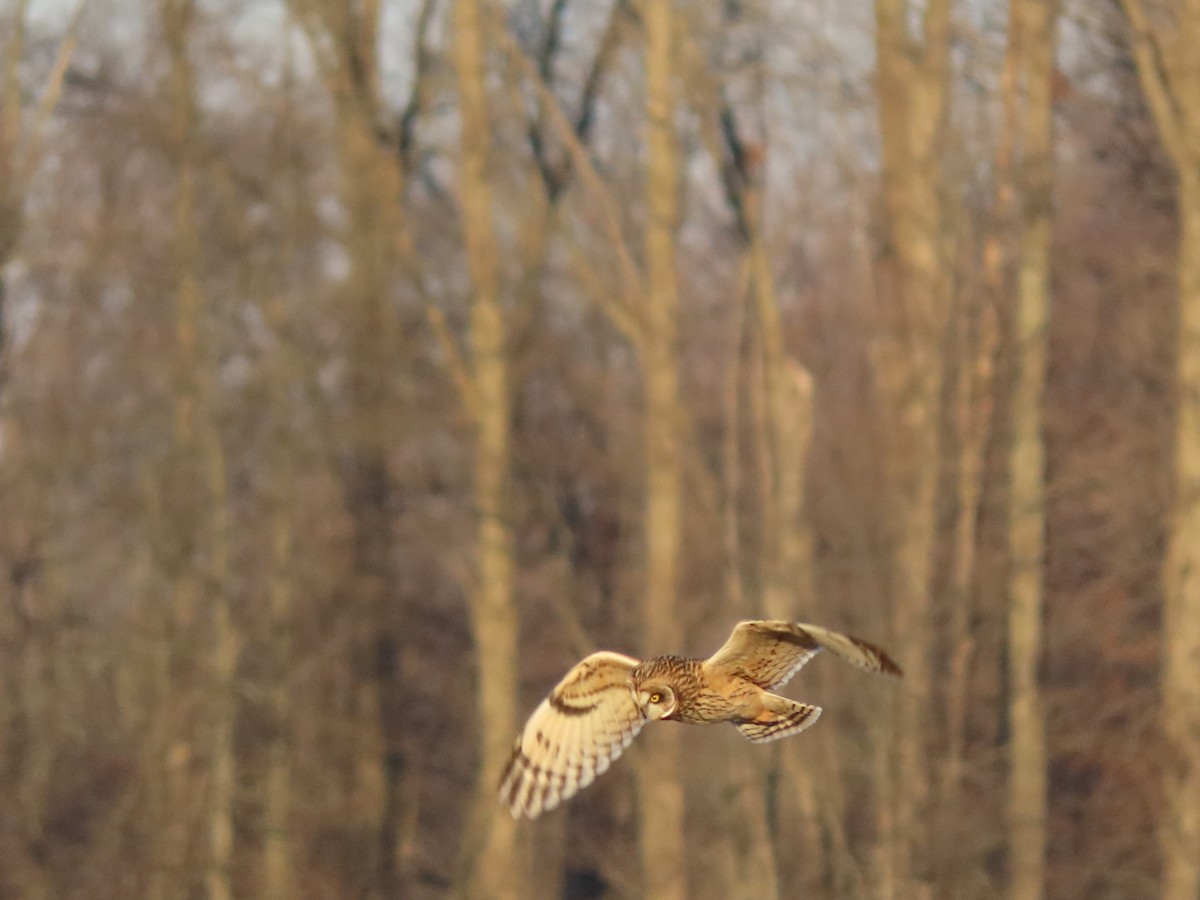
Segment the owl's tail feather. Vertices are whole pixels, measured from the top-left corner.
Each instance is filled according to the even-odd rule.
[[[769,703],[759,719],[740,723],[736,726],[746,738],[755,743],[764,743],[799,733],[816,722],[821,712],[821,707],[798,702],[774,695],[768,695]]]

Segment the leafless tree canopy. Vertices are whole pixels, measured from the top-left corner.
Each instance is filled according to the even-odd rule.
[[[152,0],[17,0],[0,18],[0,898],[713,898],[1195,900],[1200,889],[1200,66],[1200,6],[1183,0],[723,0]],[[885,645],[909,676],[898,685],[816,661],[788,692],[828,711],[809,733],[760,748],[730,730],[655,724],[597,784],[536,822],[512,822],[495,786],[523,717],[575,661],[591,651],[710,654],[740,618],[799,618]]]

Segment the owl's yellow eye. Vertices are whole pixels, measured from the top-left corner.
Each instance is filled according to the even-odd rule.
[[[650,703],[656,704],[662,701],[662,696],[659,692],[655,692],[650,695]]]

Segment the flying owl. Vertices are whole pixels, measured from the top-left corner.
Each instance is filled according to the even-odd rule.
[[[810,659],[824,648],[861,669],[902,677],[900,668],[883,650],[867,642],[814,625],[775,621],[743,621],[737,625],[724,645],[708,659],[660,656],[642,661],[610,650],[591,654],[572,668],[530,717],[517,740],[500,783],[500,796],[514,817],[538,817],[588,785],[616,760],[648,721],[667,720],[701,724],[729,721],[752,742],[767,742],[798,733],[815,722],[822,708],[782,697],[772,692],[790,679]]]

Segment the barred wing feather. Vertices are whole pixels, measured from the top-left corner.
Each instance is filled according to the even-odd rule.
[[[899,676],[902,670],[881,649],[865,641],[817,626],[781,621],[743,621],[736,626],[725,644],[704,663],[707,670],[743,677],[765,689],[771,690],[785,684],[811,659],[824,648],[851,664],[867,670]]]
[[[500,783],[500,796],[515,818],[533,818],[551,809],[591,783],[617,759],[645,724],[633,692],[631,673],[640,660],[608,651],[592,654],[574,666],[532,714],[518,738]]]

